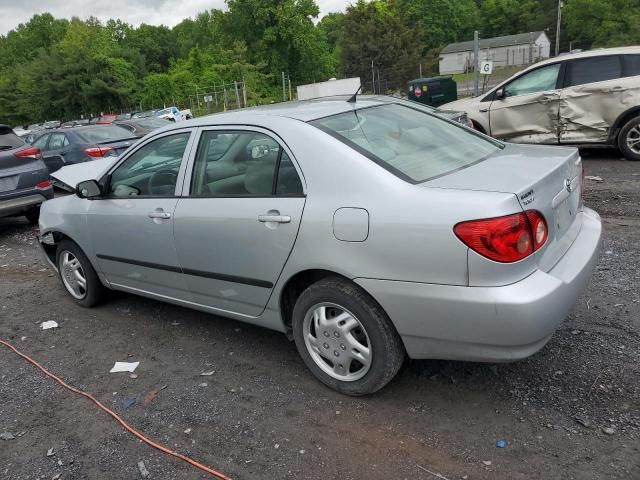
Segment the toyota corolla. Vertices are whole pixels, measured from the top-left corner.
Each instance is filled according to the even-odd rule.
[[[601,222],[597,213],[583,205],[582,163],[576,149],[506,144],[394,98],[364,97],[289,103],[210,116],[169,126],[150,134],[117,159],[67,167],[54,174],[60,182],[76,186],[76,193],[44,203],[40,218],[41,246],[72,300],[85,307],[96,306],[107,289],[124,291],[228,317],[283,332],[292,338],[305,364],[320,381],[341,392],[353,395],[369,394],[389,383],[407,358],[495,362],[520,360],[540,350],[570,311],[591,277],[601,246]]]

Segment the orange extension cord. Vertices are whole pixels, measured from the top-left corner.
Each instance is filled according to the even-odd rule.
[[[4,345],[21,357],[41,370],[44,374],[53,379],[68,390],[85,397],[92,401],[102,410],[111,416],[125,428],[129,432],[147,444],[163,452],[186,462],[197,468],[222,480],[230,480],[230,478],[221,473],[198,462],[188,457],[171,450],[148,439],[128,424],[117,414],[104,405],[92,395],[71,386],[55,375],[50,372],[36,361],[19,351],[7,341],[0,339],[0,344]]]

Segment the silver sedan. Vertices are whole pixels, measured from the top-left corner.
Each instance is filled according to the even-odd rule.
[[[98,304],[107,289],[124,291],[228,317],[286,333],[295,343],[303,361],[317,378],[330,387],[352,396],[373,393],[393,378],[406,359],[446,359],[493,362],[521,360],[542,348],[569,312],[589,280],[598,258],[601,239],[600,217],[582,204],[582,163],[574,148],[523,146],[502,143],[399,99],[361,96],[354,100],[337,99],[290,103],[216,115],[168,126],[147,136],[119,158],[67,167],[56,173],[57,181],[78,187],[75,194],[46,202],[41,209],[40,225],[42,249],[73,300],[84,307]]]

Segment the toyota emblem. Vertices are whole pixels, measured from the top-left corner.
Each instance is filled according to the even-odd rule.
[[[566,190],[570,193],[572,192],[572,188],[571,181],[569,179],[565,179],[565,186]]]

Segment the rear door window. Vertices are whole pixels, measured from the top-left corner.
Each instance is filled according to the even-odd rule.
[[[636,76],[640,75],[640,55],[622,55],[623,63],[623,68],[624,76]]]
[[[33,144],[33,146],[42,149],[40,150],[44,150],[47,144],[50,135],[48,134],[42,136],[35,140]]]
[[[599,56],[569,61],[567,65],[565,77],[565,88],[616,79],[622,77],[622,65],[620,56],[616,55],[609,55],[607,56]]]
[[[55,133],[51,135],[51,138],[47,150],[55,150],[60,149],[69,144],[69,143],[65,135],[61,133]]]

